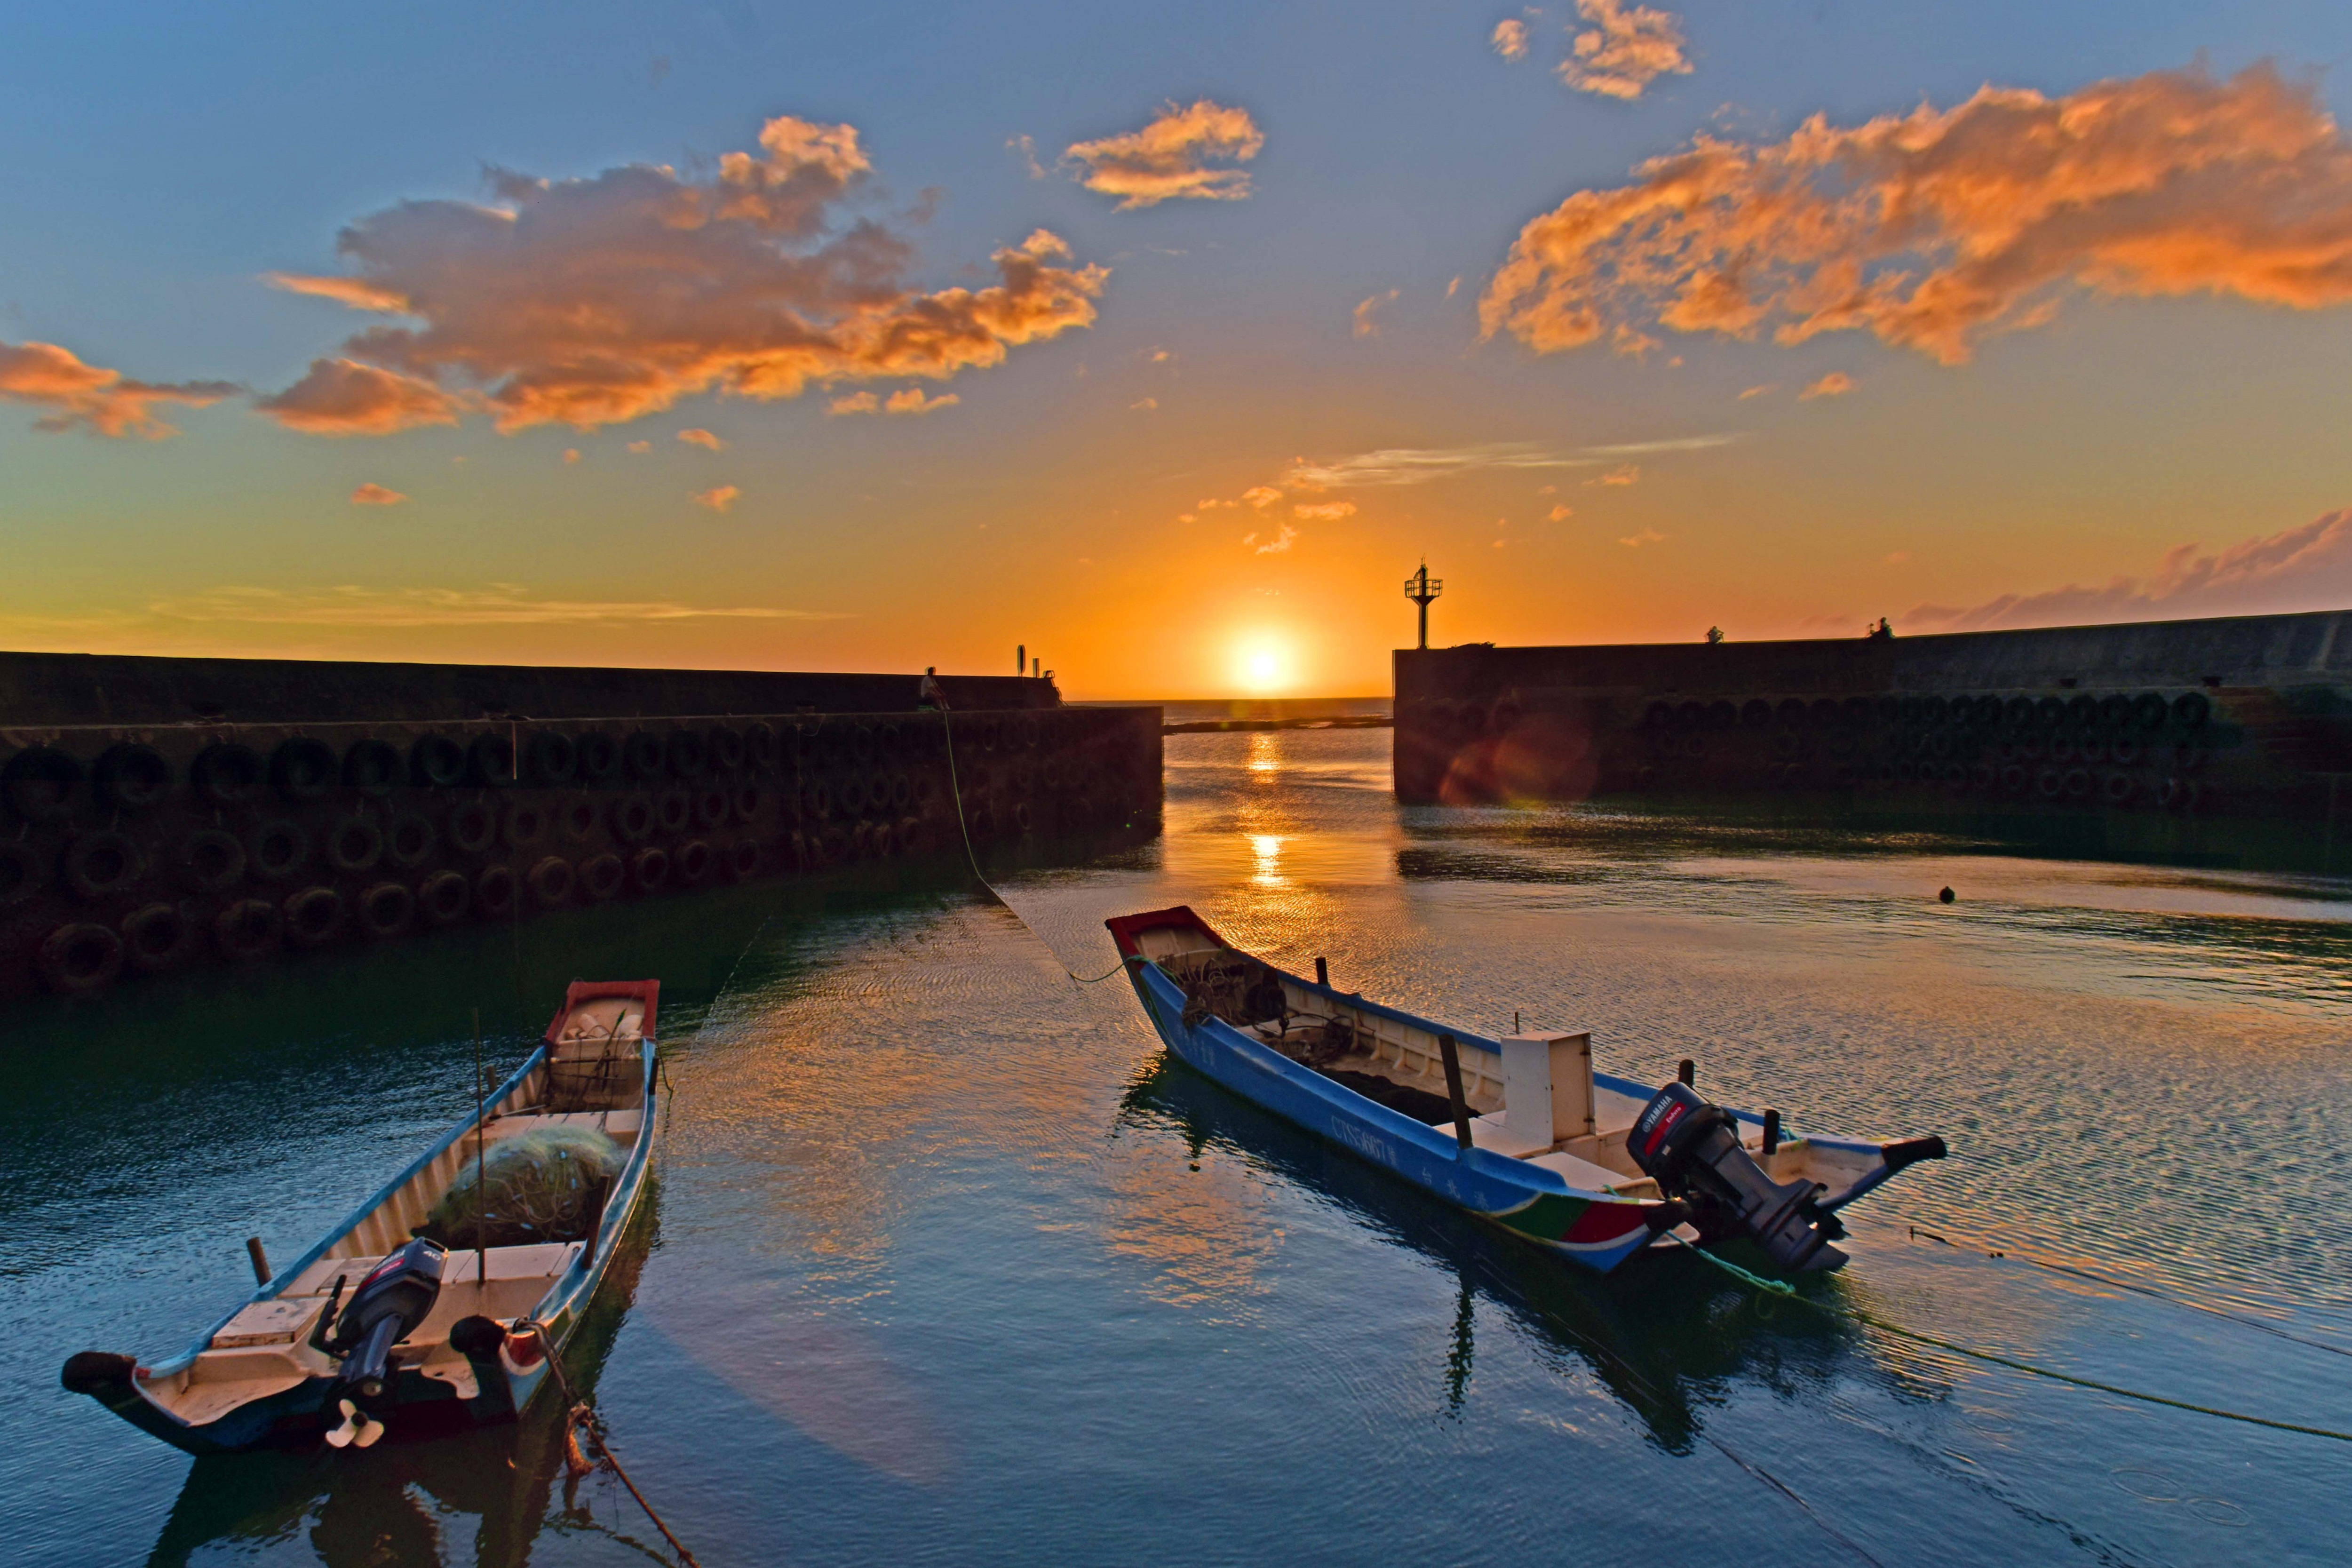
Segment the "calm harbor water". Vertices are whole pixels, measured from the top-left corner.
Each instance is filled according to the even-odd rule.
[[[2323,1563],[2352,1555],[2341,1506],[2352,1445],[2220,1422],[1969,1363],[1857,1326],[1844,1308],[2079,1375],[2305,1424],[2352,1425],[2352,884],[2009,858],[1984,845],[1706,826],[1601,812],[1402,810],[1388,796],[1385,731],[1171,736],[1165,840],[1115,860],[1005,878],[1011,913],[952,889],[791,901],[766,889],[627,910],[10,1018],[11,1092],[1,1110],[0,1554],[12,1563],[621,1563],[645,1561],[653,1531],[608,1479],[565,1485],[549,1415],[457,1441],[193,1463],[56,1386],[58,1364],[83,1347],[167,1353],[247,1289],[244,1236],[289,1258],[467,1106],[477,1005],[496,1062],[515,1062],[572,976],[659,973],[675,1106],[652,1217],[580,1352],[630,1470],[705,1563],[1718,1562]],[[1758,1299],[1693,1258],[1652,1258],[1595,1280],[1465,1221],[1167,1062],[1124,984],[1073,984],[1111,966],[1104,916],[1179,901],[1295,967],[1328,954],[1339,984],[1474,1027],[1591,1026],[1604,1068],[1661,1080],[1692,1056],[1703,1088],[1828,1130],[1945,1133],[1955,1152],[1864,1205],[1847,1270],[1808,1289],[1831,1313]],[[2017,1259],[2023,1251],[2249,1318],[2312,1343]]]

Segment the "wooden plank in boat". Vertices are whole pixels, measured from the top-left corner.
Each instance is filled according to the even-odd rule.
[[[247,1348],[291,1343],[306,1332],[324,1306],[318,1297],[280,1298],[253,1302],[239,1311],[210,1340],[214,1349]]]

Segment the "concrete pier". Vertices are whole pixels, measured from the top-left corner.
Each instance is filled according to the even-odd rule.
[[[2091,822],[2123,852],[2232,855],[2232,836],[2199,824],[2253,827],[2280,842],[2256,858],[2322,865],[2336,855],[2336,817],[2352,809],[2352,612],[1928,636],[1771,642],[1502,648],[1482,644],[1395,653],[1395,789],[1404,801],[1462,803],[1621,796],[1800,803],[1840,815],[1948,818],[1975,823]]]
[[[201,964],[257,965],[353,943],[404,942],[467,922],[517,921],[582,904],[682,894],[723,882],[822,877],[856,864],[960,860],[966,829],[979,847],[1156,834],[1161,807],[1160,709],[1065,707],[1048,680],[940,676],[948,715],[918,709],[919,677],[183,659],[0,654],[0,999],[97,993],[136,977]]]

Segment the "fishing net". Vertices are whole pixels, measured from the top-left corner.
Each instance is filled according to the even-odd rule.
[[[454,1250],[588,1240],[601,1216],[608,1190],[624,1162],[619,1146],[607,1135],[592,1128],[562,1126],[536,1130],[492,1143],[481,1158],[478,1187],[475,1163],[465,1163],[457,1180],[413,1234],[427,1237]]]
[[[1181,954],[1160,965],[1186,988],[1182,1021],[1191,1027],[1213,1016],[1237,1026],[1283,1020],[1287,1011],[1286,996],[1278,978],[1263,964],[1239,954]]]

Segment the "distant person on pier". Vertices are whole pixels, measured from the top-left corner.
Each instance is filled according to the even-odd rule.
[[[936,667],[928,667],[919,687],[918,702],[919,710],[945,711],[949,707],[936,676]]]

